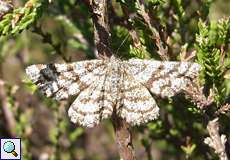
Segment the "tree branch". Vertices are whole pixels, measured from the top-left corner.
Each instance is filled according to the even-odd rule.
[[[144,1],[142,0],[137,0],[137,2],[136,2],[139,9],[139,12],[137,12],[141,15],[145,22],[148,26],[152,33],[152,37],[156,42],[156,44],[158,48],[158,53],[160,56],[162,60],[169,60],[170,58],[168,54],[168,46],[164,45],[159,32],[153,25],[152,20],[145,8]]]
[[[89,6],[93,14],[94,33],[95,39],[95,43],[97,51],[96,56],[98,58],[106,59],[111,57],[112,53],[109,48],[110,31],[109,24],[108,9],[108,5],[109,1],[105,0],[91,0]],[[134,160],[135,158],[134,152],[132,144],[131,132],[129,128],[129,126],[124,120],[119,117],[118,117],[115,112],[112,117],[112,120],[115,132],[116,137],[116,141],[121,159],[126,160]]]
[[[133,160],[137,159],[135,157],[134,149],[132,143],[132,136],[131,131],[128,124],[122,119],[115,114],[114,113],[112,119],[115,132],[116,137],[116,141],[120,156],[122,160]]]
[[[103,59],[107,57],[111,57],[112,53],[109,48],[110,32],[109,34],[110,30],[108,20],[108,5],[107,0],[93,0],[91,1],[90,2],[90,8],[93,14],[93,18],[94,32],[94,39],[97,51],[96,55],[94,55],[98,58],[102,58]]]

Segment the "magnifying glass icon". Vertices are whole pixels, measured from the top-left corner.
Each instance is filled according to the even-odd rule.
[[[13,142],[12,141],[8,141],[4,143],[3,146],[3,150],[8,153],[10,153],[14,156],[17,157],[18,155],[15,150],[15,146]]]

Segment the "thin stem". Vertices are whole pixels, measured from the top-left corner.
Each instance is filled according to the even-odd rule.
[[[209,133],[210,137],[205,138],[204,142],[209,145],[209,147],[213,148],[214,149],[216,154],[218,155],[220,160],[228,160],[228,157],[226,151],[225,144],[227,141],[226,135],[222,134],[222,136],[219,132],[219,125],[218,118],[213,119],[215,120],[211,120],[208,122],[207,129]]]
[[[94,31],[94,35],[95,43],[97,51],[96,56],[98,58],[103,58],[103,59],[107,57],[108,58],[112,56],[112,53],[109,48],[110,32],[109,34],[110,30],[108,20],[108,1],[106,0],[93,0],[90,4],[91,11],[93,12],[93,19]]]
[[[109,24],[108,7],[108,3],[111,1],[103,0],[92,0],[94,1],[90,1],[89,7],[93,15],[94,32],[96,49],[97,49],[96,57],[99,58],[106,59],[111,57],[112,53],[110,49],[109,50],[110,32]],[[114,127],[116,138],[116,142],[118,146],[118,149],[121,159],[126,160],[135,160],[134,149],[133,151],[132,141],[131,130],[130,132],[129,126],[124,120],[119,117],[118,117],[115,112],[112,117],[112,122]]]
[[[112,119],[115,132],[116,137],[116,141],[120,156],[123,160],[133,160],[137,159],[135,157],[134,149],[132,143],[132,136],[131,132],[130,127],[126,122],[115,114],[114,113]]]

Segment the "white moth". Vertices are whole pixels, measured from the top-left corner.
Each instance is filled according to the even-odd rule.
[[[170,97],[186,89],[186,88],[198,75],[198,73],[201,68],[199,64],[188,62],[177,62],[131,59],[127,61],[121,61],[113,56],[109,59],[103,60],[90,60],[77,62],[66,64],[42,64],[32,65],[26,68],[26,73],[30,78],[47,97],[52,97],[58,100],[66,99],[70,96],[76,95],[77,97],[69,109],[68,114],[72,122],[88,127],[92,127],[99,123],[101,120],[110,116],[114,113],[126,120],[126,121],[132,125],[137,125],[156,119],[159,115],[159,109],[154,99],[151,94],[152,94],[162,97]]]

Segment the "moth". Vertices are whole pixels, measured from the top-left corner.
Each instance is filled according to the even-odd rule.
[[[29,66],[25,69],[27,74],[34,84],[38,85],[38,89],[48,97],[51,97],[57,100],[67,99],[71,96],[76,96],[76,98],[68,110],[68,114],[72,122],[88,127],[92,127],[98,124],[101,120],[109,117],[114,113],[122,118],[131,125],[138,125],[156,119],[159,115],[159,109],[152,95],[163,97],[170,97],[187,89],[187,87],[198,75],[201,68],[200,64],[189,62],[157,61],[153,60],[130,59],[123,61],[113,56],[111,58],[100,60],[89,60],[76,62],[65,64],[38,64]]]

